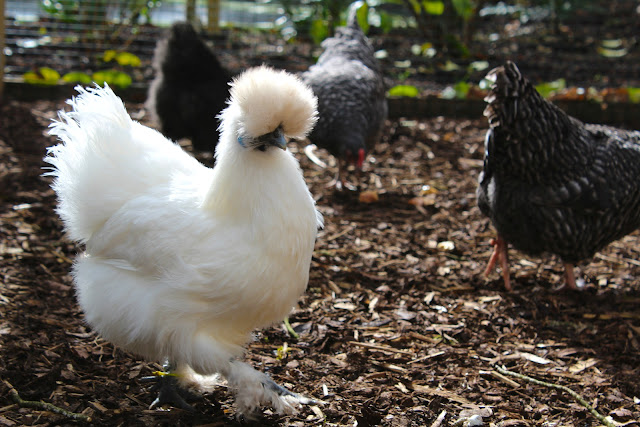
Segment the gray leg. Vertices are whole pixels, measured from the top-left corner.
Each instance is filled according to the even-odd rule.
[[[149,389],[153,392],[158,392],[156,399],[150,404],[150,409],[154,409],[167,404],[177,408],[192,412],[196,410],[186,402],[180,393],[184,392],[179,385],[177,377],[172,374],[173,366],[167,362],[163,365],[164,372],[152,376],[140,378],[142,382],[152,382],[156,383]]]

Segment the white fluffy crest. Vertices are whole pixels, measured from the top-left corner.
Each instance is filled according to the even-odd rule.
[[[317,100],[311,89],[296,76],[284,71],[278,71],[266,66],[261,66],[247,70],[232,82],[230,91],[231,97],[229,103],[238,105],[242,112],[243,133],[250,137],[257,137],[271,132],[281,125],[286,135],[292,138],[304,138],[313,127],[317,119]]]
[[[59,198],[58,211],[71,238],[86,244],[86,252],[77,258],[73,272],[78,299],[88,323],[108,340],[121,347],[155,361],[169,359],[179,372],[191,370],[202,375],[222,374],[236,393],[239,413],[247,413],[261,406],[270,406],[282,413],[307,400],[299,396],[281,392],[266,375],[237,360],[252,331],[285,318],[307,285],[312,251],[321,220],[296,160],[291,153],[272,146],[264,151],[245,147],[237,142],[239,128],[270,129],[273,123],[282,124],[294,135],[304,134],[313,122],[315,101],[308,88],[290,75],[262,68],[239,77],[229,106],[223,117],[220,146],[228,154],[218,157],[215,169],[208,169],[159,133],[130,119],[121,100],[109,88],[79,89],[80,95],[70,102],[74,111],[60,114],[60,120],[50,127],[63,143],[51,148],[45,161],[52,165],[53,186]]]

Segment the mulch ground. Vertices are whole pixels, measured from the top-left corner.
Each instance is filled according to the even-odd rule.
[[[491,252],[489,241],[495,232],[476,206],[475,189],[482,162],[485,121],[441,117],[427,120],[389,122],[382,141],[368,159],[361,185],[380,196],[375,203],[362,203],[357,192],[337,193],[326,186],[336,172],[334,161],[320,150],[319,156],[330,164],[326,170],[313,164],[293,145],[326,224],[317,241],[308,289],[289,319],[300,336],[296,341],[280,324],[257,332],[245,355],[248,362],[296,392],[325,401],[322,405],[304,408],[295,416],[279,418],[266,411],[255,425],[372,425],[399,426],[454,425],[455,421],[479,415],[487,426],[593,426],[602,424],[566,391],[497,373],[499,367],[573,390],[600,413],[624,424],[640,419],[640,236],[636,233],[614,243],[577,269],[586,286],[578,292],[555,289],[562,283],[563,266],[556,258],[531,259],[511,250],[513,292],[506,292],[498,272],[485,279],[482,273]],[[76,303],[69,267],[79,248],[64,238],[48,178],[41,177],[45,147],[55,142],[46,135],[46,126],[63,102],[10,102],[0,108],[0,219],[0,425],[66,425],[78,422],[50,411],[18,406],[11,398],[11,386],[26,400],[39,400],[91,417],[95,425],[235,425],[231,393],[222,386],[192,402],[198,412],[147,409],[154,396],[139,379],[159,368],[106,342],[86,325]],[[145,121],[139,104],[129,104],[130,112]]]

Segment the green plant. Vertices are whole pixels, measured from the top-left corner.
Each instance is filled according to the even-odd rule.
[[[297,35],[304,37],[309,37],[317,44],[334,33],[336,27],[345,24],[346,12],[349,8],[356,8],[357,20],[364,33],[367,34],[371,25],[370,20],[370,15],[374,17],[380,29],[386,33],[392,29],[392,20],[388,13],[381,11],[376,11],[373,5],[382,0],[357,0],[351,4],[351,0],[309,0],[305,7],[300,7],[298,0],[281,0],[281,4],[285,14],[293,24]]]
[[[418,28],[426,38],[432,42],[438,51],[447,50],[462,56],[468,56],[469,52],[468,48],[474,32],[476,20],[479,12],[488,0],[402,0],[408,10],[414,17]]]
[[[23,74],[23,78],[24,82],[29,84],[44,85],[53,85],[57,84],[60,79],[60,74],[55,70],[48,67],[41,67],[34,71],[27,72]]]
[[[562,90],[566,88],[566,80],[562,78],[554,81],[542,83],[535,86],[536,90],[545,98],[547,98],[553,93]]]
[[[80,0],[41,0],[40,7],[47,13],[53,17],[61,20],[65,22],[76,22],[78,19],[80,4]]]
[[[412,85],[397,85],[389,89],[388,95],[392,97],[417,97],[419,94],[419,89]]]
[[[441,92],[440,97],[446,99],[466,99],[472,84],[468,81],[473,72],[482,72],[488,69],[489,65],[488,61],[473,61],[466,68],[465,76],[452,86],[449,86]],[[451,71],[459,70],[461,67],[451,61],[446,61],[448,62],[442,67]]]
[[[110,62],[114,60],[121,66],[141,67],[141,61],[139,57],[132,53],[123,51],[119,52],[115,50],[108,50],[104,52],[102,59],[105,63]]]
[[[125,88],[129,87],[132,83],[132,79],[130,75],[124,72],[112,69],[110,70],[104,70],[93,73],[92,78],[93,81],[101,86],[104,86],[105,82],[111,86],[115,86],[121,88]]]
[[[85,85],[89,85],[93,82],[92,78],[88,74],[81,72],[69,72],[62,77],[62,80],[67,83],[79,83]]]

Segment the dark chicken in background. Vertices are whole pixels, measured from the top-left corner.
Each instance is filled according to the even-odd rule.
[[[490,218],[498,233],[497,239],[493,240],[494,252],[484,273],[488,275],[498,261],[501,266],[506,289],[510,291],[507,250],[508,243],[526,254],[535,255],[550,253],[559,256],[564,264],[566,284],[571,289],[577,288],[572,264],[591,257],[608,244],[632,232],[640,226],[640,132],[623,130],[608,126],[582,123],[543,98],[512,62],[508,62],[503,66],[492,70],[486,77],[494,83],[486,99],[488,103],[484,113],[488,118],[490,128],[486,135],[484,165],[477,190],[478,204],[481,211]]]
[[[147,107],[158,124],[162,133],[173,140],[188,138],[192,141],[193,148],[198,151],[213,151],[217,138],[217,129],[219,122],[216,116],[225,108],[229,93],[228,83],[232,76],[220,63],[212,50],[189,23],[179,22],[171,27],[168,38],[158,42],[154,53],[153,66],[156,76],[149,89]]]
[[[388,110],[383,77],[373,47],[357,23],[356,8],[352,6],[349,14],[347,26],[338,28],[334,37],[326,39],[322,44],[324,50],[315,65],[302,75],[303,80],[311,86],[318,99],[319,120],[309,136],[309,140],[318,147],[325,149],[338,160],[338,175],[336,179],[336,188],[341,189],[344,184],[344,172],[347,164],[353,164],[360,172],[366,156],[380,138]]]

